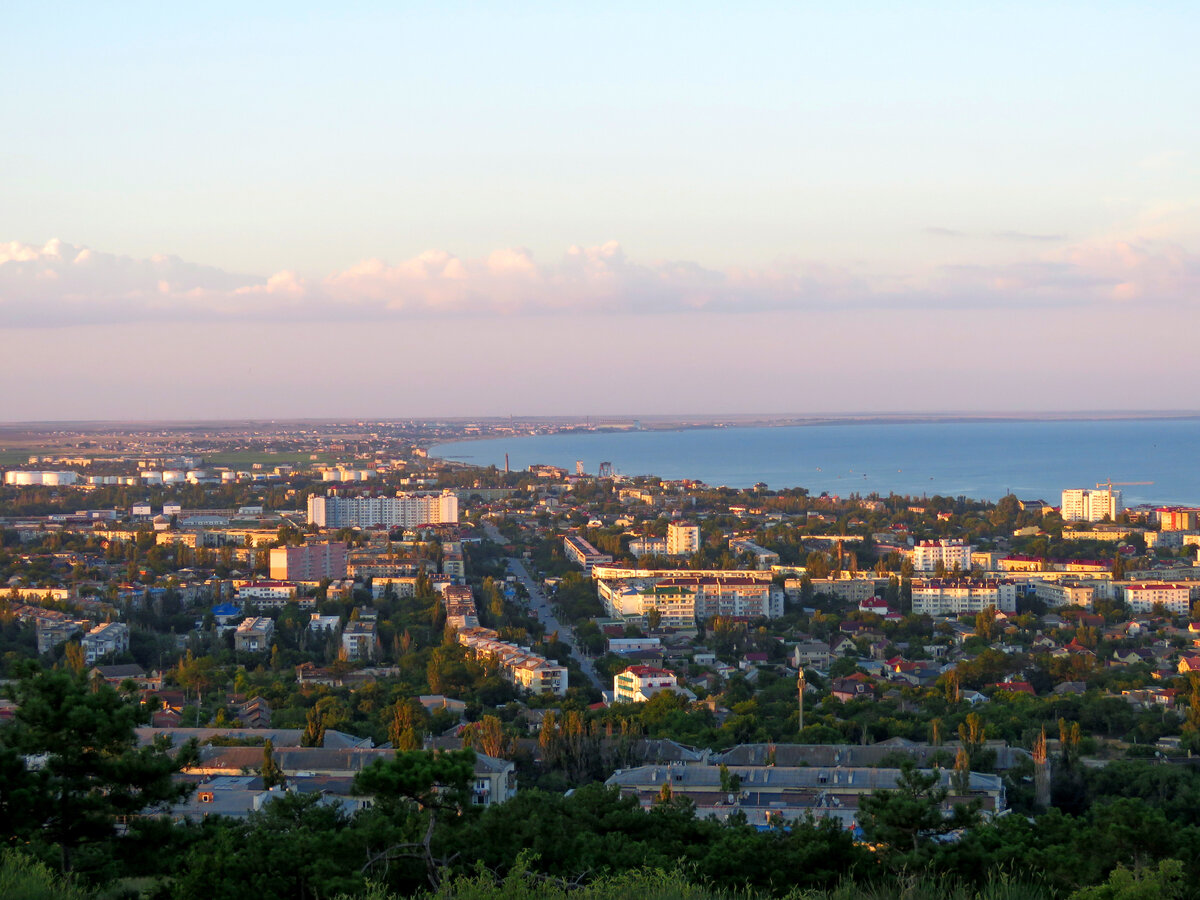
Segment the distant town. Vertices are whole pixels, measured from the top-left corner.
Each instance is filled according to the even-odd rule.
[[[469,805],[499,807],[531,788],[560,794],[599,783],[646,810],[685,800],[698,818],[765,829],[808,817],[871,838],[873,793],[898,788],[911,766],[934,773],[941,816],[969,804],[981,822],[1084,804],[1086,771],[1133,758],[1186,769],[1200,744],[1200,508],[1125,506],[1119,481],[1064,485],[1060,497],[1005,497],[996,503],[938,496],[811,495],[801,486],[732,488],[547,464],[510,471],[429,457],[432,443],[594,424],[487,422],[118,427],[6,431],[0,509],[0,653],[6,678],[16,679],[25,659],[83,674],[133,697],[146,718],[136,737],[142,747],[197,746],[173,777],[188,789],[159,813],[168,822],[250,817],[284,785],[353,814],[373,803],[356,777],[366,764],[404,752],[474,750]],[[0,716],[13,720],[20,704],[9,699]]]

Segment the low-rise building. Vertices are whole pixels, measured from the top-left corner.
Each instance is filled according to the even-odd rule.
[[[768,765],[762,766],[721,766],[711,763],[705,764],[650,765],[618,771],[605,782],[608,787],[616,787],[622,795],[636,797],[643,808],[649,809],[665,795],[691,801],[698,817],[724,819],[737,815],[758,828],[813,816],[832,819],[849,828],[857,823],[860,797],[877,791],[895,789],[902,772],[898,769]],[[978,799],[985,817],[995,816],[1005,810],[1005,793],[1002,776],[971,772],[961,794],[950,769],[934,769],[948,793],[942,805],[943,814],[950,816],[955,804]]]
[[[238,625],[234,635],[235,649],[240,652],[264,652],[270,650],[274,631],[274,620],[264,617],[248,617]]]
[[[365,660],[373,660],[378,656],[379,648],[379,642],[376,621],[357,621],[348,622],[342,631],[341,643],[347,659],[352,661]]]
[[[568,671],[555,660],[549,660],[521,646],[500,640],[498,634],[489,628],[460,628],[457,633],[458,641],[471,653],[477,657],[492,658],[498,663],[501,675],[518,686],[535,694],[565,695],[568,687]]]
[[[122,623],[110,622],[98,625],[90,630],[81,641],[86,664],[91,665],[108,656],[123,653],[129,650],[130,633],[128,625]]]
[[[638,703],[647,701],[656,694],[664,690],[676,691],[678,687],[676,676],[671,671],[645,666],[631,666],[614,676],[613,695],[615,702],[631,702]]]
[[[614,558],[610,555],[602,553],[589,542],[580,535],[574,534],[564,536],[564,551],[568,559],[581,567],[590,574],[595,566],[612,564]]]
[[[1077,606],[1090,611],[1093,607],[1096,590],[1094,585],[1073,581],[1060,581],[1054,582],[1039,580],[1033,582],[1035,597],[1049,607],[1054,608],[1066,606]]]

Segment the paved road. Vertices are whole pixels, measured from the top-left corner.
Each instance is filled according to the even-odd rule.
[[[556,619],[549,601],[539,585],[535,583],[525,566],[523,560],[516,558],[508,558],[508,571],[515,576],[528,592],[530,608],[537,612],[539,621],[546,627],[547,635],[557,631],[561,640],[570,646],[572,656],[595,687],[603,690],[604,688],[594,669],[591,660],[581,655],[575,643],[574,635],[570,627],[562,624]]]
[[[481,525],[487,538],[493,542],[502,545],[508,543],[508,539],[502,534],[494,523],[486,519],[481,519]]]

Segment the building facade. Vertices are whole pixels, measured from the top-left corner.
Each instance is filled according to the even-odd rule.
[[[270,550],[270,579],[284,581],[319,581],[326,578],[336,580],[347,577],[348,551],[347,544],[340,542],[321,542],[295,546],[278,547]]]
[[[689,556],[698,552],[700,548],[700,530],[698,525],[689,522],[675,521],[668,524],[666,543],[666,553],[670,556]]]
[[[566,535],[564,539],[564,552],[568,559],[582,568],[590,574],[595,566],[610,565],[613,561],[613,557],[609,554],[602,553],[582,536],[578,535]]]
[[[1142,582],[1118,585],[1128,609],[1132,613],[1148,613],[1154,611],[1154,607],[1159,604],[1169,613],[1176,615],[1187,615],[1190,611],[1191,585],[1184,583],[1162,582]]]
[[[913,547],[912,554],[913,570],[920,572],[934,572],[940,563],[946,572],[950,572],[957,567],[960,572],[970,571],[972,546],[960,540],[943,540],[936,541],[921,541]]]
[[[344,497],[335,495],[311,496],[308,502],[308,522],[324,528],[361,527],[413,527],[424,524],[457,523],[459,519],[458,498],[453,491],[445,490],[440,493],[399,493],[395,496],[361,497]]]
[[[1006,580],[991,580],[980,582],[961,580],[913,580],[912,585],[912,605],[914,614],[939,616],[975,613],[991,607],[1006,613],[1016,612],[1016,584]]]
[[[1106,489],[1089,490],[1085,489],[1071,489],[1062,491],[1061,514],[1064,521],[1081,521],[1098,522],[1107,518],[1114,523],[1124,508],[1121,491]]]
[[[95,626],[81,640],[86,664],[91,665],[108,656],[123,653],[129,651],[130,633],[128,624],[111,622]]]
[[[631,666],[614,676],[613,690],[614,702],[645,702],[658,693],[664,690],[676,691],[678,684],[675,675],[669,671],[648,666]]]

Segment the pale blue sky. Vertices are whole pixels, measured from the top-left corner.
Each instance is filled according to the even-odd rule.
[[[287,312],[305,317],[321,302],[390,303],[388,291],[415,292],[406,262],[429,250],[446,251],[476,267],[454,309],[500,308],[515,330],[533,328],[520,310],[571,309],[578,281],[559,269],[566,248],[617,242],[638,271],[591,273],[585,302],[641,304],[681,317],[697,306],[764,308],[830,309],[850,330],[863,305],[942,309],[955,304],[1067,309],[1131,298],[1177,307],[1200,279],[1194,253],[1200,234],[1200,56],[1194,48],[1200,14],[1193,3],[611,4],[15,3],[6,4],[0,29],[0,240],[38,249],[53,238],[106,255],[126,279],[72,282],[72,315],[105,318],[116,300],[145,304],[142,282],[166,297],[189,296],[198,276],[136,262],[162,254],[241,276],[247,290],[286,269]],[[58,299],[28,248],[16,250],[26,268],[0,284],[0,326],[29,324]],[[504,248],[526,248],[532,256],[517,261],[538,279],[528,299],[496,273],[509,264],[481,262]],[[370,259],[380,259],[383,275],[328,281]],[[717,302],[701,288],[714,278],[729,281]],[[419,295],[422,310],[444,310],[446,297]],[[693,265],[707,274],[680,287],[680,270]],[[469,412],[472,387],[465,380],[453,396]],[[737,387],[710,408],[727,408],[745,393]],[[873,408],[850,392],[838,401],[853,409]],[[670,412],[667,393],[647,411]],[[769,408],[792,410],[781,393]]]
[[[6,4],[0,60],[6,91],[0,191],[0,237],[37,243],[56,237],[121,254],[175,253],[190,260],[264,275],[285,267],[320,276],[373,255],[398,261],[434,247],[472,257],[514,244],[557,256],[567,245],[619,240],[631,254],[734,266],[800,253],[836,261],[1010,253],[1002,246],[947,247],[922,229],[1060,234],[1078,239],[1126,225],[1147,207],[1197,192],[1196,164],[1166,154],[1194,156],[1200,136],[1197,8],[1187,4],[993,4],[745,4],[498,4],[244,4]],[[1172,178],[1143,165],[1154,156],[1171,162]]]

